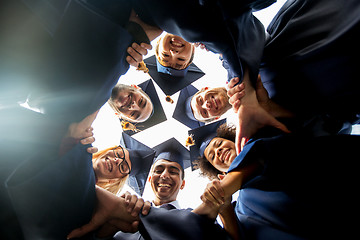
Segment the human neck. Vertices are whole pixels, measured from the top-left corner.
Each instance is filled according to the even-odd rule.
[[[175,201],[176,199],[175,200],[169,199],[164,200],[156,198],[156,199],[153,200],[153,202],[155,205],[156,206],[161,206],[161,205],[169,203]]]

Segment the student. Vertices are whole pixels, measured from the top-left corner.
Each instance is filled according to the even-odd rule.
[[[151,115],[153,113],[154,109],[152,102],[150,98],[140,87],[127,85],[118,83],[113,89],[109,100],[108,101],[109,105],[119,114],[121,118],[133,122],[143,122],[147,120]]]
[[[237,113],[241,104],[241,100],[247,94],[243,83],[227,91],[225,87],[211,88],[203,88],[183,101],[184,102],[187,115],[190,119],[195,119],[204,122],[209,122],[219,118],[230,109],[233,108],[234,112]],[[266,90],[263,85],[259,75],[256,84],[256,96],[260,106],[274,117],[294,117],[291,113],[270,99]],[[235,80],[235,79],[231,80],[231,85]]]
[[[162,66],[158,66],[158,70],[165,72],[169,68],[180,70],[184,70],[188,68],[193,61],[194,56],[195,52],[195,46],[182,38],[182,37],[167,33],[165,35],[161,36],[157,43],[155,47],[156,61]],[[187,73],[185,72],[181,75],[183,76]],[[161,68],[164,67],[165,69]]]
[[[146,219],[145,215],[141,217],[141,223],[139,226],[140,233],[132,234],[117,233],[113,239],[146,239],[150,237],[153,239],[200,239],[217,236],[221,239],[228,239],[228,236],[218,225],[192,213],[191,210],[180,209],[176,200],[179,190],[183,188],[185,184],[184,178],[184,159],[185,161],[185,166],[190,164],[189,160],[190,158],[189,152],[176,140],[173,138],[155,147],[157,156],[153,165],[149,179],[155,198],[153,202],[154,206],[161,207],[158,209],[154,208],[150,209],[149,215],[150,219]],[[152,219],[161,218],[167,221],[177,223],[178,228],[166,228]],[[83,229],[78,229],[68,236],[72,237],[79,236],[88,231],[89,225],[93,230],[97,227],[93,222],[85,227],[86,231]],[[199,221],[198,225],[192,225],[187,222],[185,217],[195,218],[191,221]],[[224,211],[224,215],[225,219],[229,220],[228,212]],[[227,206],[232,209],[231,205]],[[183,231],[178,229],[183,228]]]
[[[92,213],[96,201],[95,184],[106,189],[114,195],[123,187],[116,181],[111,180],[124,179],[132,175],[137,181],[129,181],[130,187],[134,189],[137,194],[141,195],[144,187],[141,183],[145,181],[155,154],[153,150],[135,140],[126,139],[125,142],[128,149],[123,149],[122,146],[102,151],[91,162],[91,155],[84,150],[90,145],[78,144],[60,158],[56,160],[49,158],[48,163],[44,163],[41,159],[33,158],[23,163],[14,171],[6,182],[7,189],[24,237],[29,238],[36,238],[49,237],[53,239],[62,239],[66,237],[70,229],[85,221]],[[116,156],[126,158],[120,163]],[[60,227],[53,224],[55,222],[63,222]],[[112,184],[105,185],[110,180]],[[122,215],[127,216],[127,212]]]
[[[193,63],[194,62],[189,63],[188,67],[184,69],[180,70],[169,67],[165,67],[159,63],[158,59],[159,58],[155,55],[148,58],[144,59],[149,71],[149,74],[151,77],[157,84],[166,95],[170,96],[186,87],[192,83],[205,75],[206,74]]]

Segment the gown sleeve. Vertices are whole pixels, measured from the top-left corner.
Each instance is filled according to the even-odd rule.
[[[95,177],[92,166],[91,154],[86,152],[87,146],[78,144],[69,152],[59,159],[55,159],[45,151],[41,151],[34,156],[23,163],[11,174],[6,182],[6,186],[14,209],[24,235],[25,239],[65,239],[67,235],[74,229],[83,225],[90,221],[96,201],[95,188]]]
[[[156,208],[152,207],[148,215],[144,216],[141,216],[141,222],[139,226],[139,231],[145,239],[156,239],[179,240],[187,239],[191,240],[206,239],[231,239],[227,233],[221,227],[205,217],[196,214],[191,212],[191,209],[180,209],[168,210],[160,208]]]

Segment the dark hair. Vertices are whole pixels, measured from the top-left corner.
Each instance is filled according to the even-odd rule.
[[[217,169],[203,156],[204,157],[199,157],[196,161],[195,159],[195,164],[197,165],[200,170],[200,175],[203,176],[207,177],[211,180],[217,178],[217,175],[224,173]],[[236,127],[233,125],[228,125],[224,123],[217,129],[217,133],[216,137],[224,138],[225,139],[235,142],[236,132]]]

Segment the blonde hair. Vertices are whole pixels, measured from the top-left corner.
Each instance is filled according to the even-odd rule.
[[[119,178],[113,181],[109,182],[97,182],[96,185],[107,190],[108,191],[116,195],[123,187],[125,184],[129,176],[129,175],[124,176],[126,177]],[[98,153],[94,153],[92,157],[92,161],[93,163],[99,158],[103,156],[110,150],[112,150],[118,146],[112,146],[114,147],[110,147],[97,152]]]

